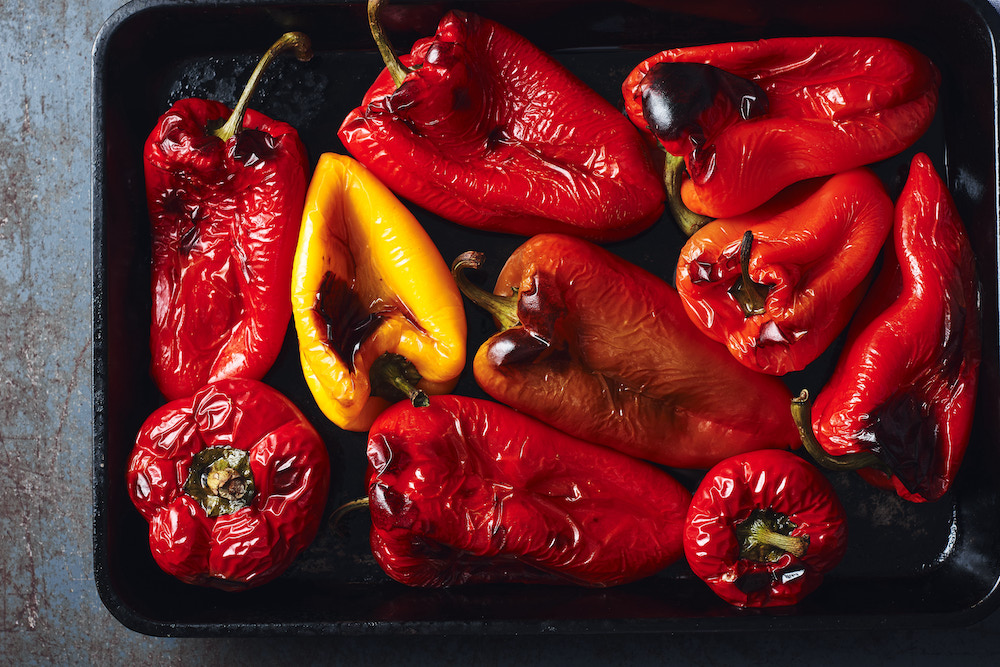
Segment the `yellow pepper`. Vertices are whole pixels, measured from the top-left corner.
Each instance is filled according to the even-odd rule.
[[[467,328],[462,297],[438,249],[410,211],[366,168],[348,156],[326,153],[320,157],[308,189],[293,267],[292,307],[304,377],[320,409],[333,423],[347,430],[364,431],[389,404],[407,397],[416,404],[427,403],[426,395],[446,393],[453,389],[465,364]]]

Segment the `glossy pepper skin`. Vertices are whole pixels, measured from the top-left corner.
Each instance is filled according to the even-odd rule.
[[[488,339],[478,350],[472,365],[476,381],[490,396],[578,438],[605,445],[637,457],[678,468],[706,468],[733,454],[762,447],[795,447],[798,439],[794,424],[779,406],[791,394],[777,378],[758,374],[738,363],[722,345],[706,338],[687,317],[676,291],[663,280],[587,241],[561,235],[538,235],[520,246],[504,264],[493,291],[509,315],[501,331]],[[466,286],[462,289],[475,300],[483,300]]]
[[[847,525],[845,512],[831,484],[813,465],[792,453],[779,450],[761,450],[736,456],[719,463],[706,474],[693,496],[686,518],[683,541],[686,558],[693,572],[726,602],[739,607],[769,607],[794,605],[817,588],[826,574],[840,562],[847,548]]]
[[[714,218],[739,215],[756,208],[790,184],[812,177],[834,174],[885,159],[906,149],[926,131],[935,113],[940,75],[931,61],[910,46],[890,39],[867,37],[795,37],[670,49],[646,59],[631,72],[622,86],[627,114],[639,128],[656,137],[668,154],[683,158],[687,172],[679,192],[689,211]]]
[[[466,361],[466,319],[461,296],[439,251],[409,210],[368,170],[350,157],[325,152],[318,161],[307,193],[292,274],[291,300],[304,377],[318,405],[332,422],[347,430],[364,431],[387,405],[408,396],[420,402],[429,394],[447,393],[456,383]],[[392,381],[402,381],[403,389],[390,387]]]
[[[472,228],[527,235],[551,230],[607,242],[632,236],[656,221],[662,212],[665,194],[642,137],[612,105],[527,40],[498,23],[473,14],[453,10],[442,18],[435,36],[417,41],[409,55],[402,58],[406,79],[396,84],[388,69],[379,76],[358,107],[344,119],[338,135],[351,154],[370,169],[397,194],[446,219]]]
[[[166,403],[147,418],[140,430],[127,468],[127,490],[134,505],[149,524],[149,542],[153,558],[164,571],[187,583],[237,591],[265,584],[281,574],[312,541],[317,532],[329,489],[330,465],[327,450],[316,430],[289,400],[273,388],[254,380],[228,379],[206,385],[192,396]]]
[[[727,346],[733,355],[749,368],[777,376],[802,369],[822,353],[846,326],[869,286],[876,260],[892,226],[893,205],[876,175],[865,169],[857,169],[824,179],[814,179],[791,186],[766,204],[742,216],[716,220],[699,229],[682,248],[677,266],[676,287],[688,314],[703,333]]]
[[[805,418],[804,437],[815,436],[817,446],[833,457],[871,452],[883,465],[883,472],[873,467],[859,471],[869,482],[894,489],[901,497],[914,502],[934,501],[949,489],[964,456],[972,428],[982,348],[978,281],[970,242],[947,187],[926,155],[920,153],[913,158],[908,178],[896,205],[895,220],[884,268],[859,312],[833,375],[814,401],[811,433]]]
[[[434,396],[427,408],[415,408],[403,401],[381,414],[371,429],[368,442],[368,494],[372,520],[371,539],[373,554],[387,575],[407,585],[431,587],[500,582],[572,584],[595,587],[612,586],[651,575],[682,557],[681,530],[691,494],[663,470],[608,449],[580,441],[497,403],[459,396]]]
[[[281,350],[291,313],[288,297],[291,265],[309,170],[306,151],[295,129],[250,109],[236,112],[216,101],[191,98],[178,101],[161,117],[144,145],[145,188],[152,227],[152,279],[151,374],[167,400],[189,396],[207,383],[229,377],[262,379]],[[216,136],[209,129],[241,116],[237,131],[227,140]]]

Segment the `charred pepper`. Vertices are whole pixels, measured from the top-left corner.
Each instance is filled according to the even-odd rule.
[[[290,400],[269,386],[254,380],[228,379],[206,385],[193,395],[164,404],[142,424],[127,469],[127,490],[134,505],[149,524],[149,544],[154,559],[164,571],[187,583],[237,591],[263,584],[279,576],[312,541],[318,529],[328,493],[330,466],[327,450],[318,433]]]
[[[727,346],[733,355],[750,368],[776,376],[802,369],[820,355],[844,329],[866,292],[877,257],[892,226],[893,205],[877,176],[865,169],[857,169],[824,179],[814,179],[791,186],[769,202],[747,214],[711,222],[696,232],[683,247],[677,266],[676,285],[687,312],[702,332]]]
[[[470,252],[457,259],[452,268],[465,295],[492,313],[502,329],[479,348],[472,365],[476,381],[494,398],[574,436],[611,447],[640,458],[679,468],[706,468],[735,453],[763,447],[793,447],[799,445],[795,425],[779,406],[792,395],[778,379],[757,373],[736,362],[723,345],[705,338],[685,314],[678,295],[667,282],[587,241],[561,235],[538,235],[520,246],[505,263],[491,295],[472,284],[463,271],[480,266],[483,257]]]
[[[338,134],[348,150],[399,195],[444,218],[474,228],[527,235],[545,231],[557,231],[598,240],[614,240],[634,235],[658,219],[664,207],[664,192],[642,136],[621,113],[552,58],[509,29],[489,19],[459,11],[449,12],[441,21],[435,36],[417,41],[409,55],[397,60],[383,34],[378,21],[379,1],[369,3],[371,28],[387,65],[357,108],[345,118]]]
[[[941,498],[950,487],[964,457],[972,427],[982,349],[978,284],[972,247],[949,191],[928,157],[922,153],[913,157],[907,181],[896,205],[892,242],[887,244],[885,264],[848,334],[848,340],[832,375],[810,409],[808,392],[804,392],[792,405],[806,447],[819,463],[835,468],[856,468],[867,481],[893,490],[903,498],[917,503]]]
[[[178,101],[160,119],[144,145],[144,169],[148,205],[152,226],[152,279],[151,374],[167,399],[189,396],[209,382],[229,377],[262,379],[281,350],[291,313],[288,298],[290,269],[309,171],[306,151],[295,129],[246,107],[261,74],[276,54],[293,47],[301,60],[311,57],[310,41],[300,33],[286,33],[261,59],[234,111],[216,101],[191,98]]]
[[[415,408],[404,402],[390,408],[375,421],[368,438],[368,497],[372,520],[371,543],[376,560],[391,578],[412,586],[442,586],[494,582],[552,583],[604,587],[648,577],[682,557],[681,530],[691,494],[665,471],[612,450],[578,440],[497,403],[458,396],[434,396],[427,408]]]
[[[935,113],[940,75],[930,60],[910,46],[891,39],[867,37],[795,37],[670,49],[646,59],[630,73],[622,87],[627,114],[639,128],[653,136],[668,153],[667,183],[673,199],[671,208],[689,234],[707,218],[735,216],[752,210],[790,184],[807,178],[835,174],[901,153],[926,131]]]
[[[792,453],[778,450],[762,450],[736,456],[719,463],[706,474],[693,496],[686,518],[683,543],[687,560],[693,572],[724,600],[739,607],[769,607],[795,604],[818,587],[826,574],[840,562],[847,548],[846,514],[830,482],[810,463]]]
[[[292,274],[292,305],[304,377],[318,405],[332,422],[345,429],[363,432],[389,403],[406,398],[418,403],[426,402],[427,394],[447,393],[456,383],[466,361],[466,320],[461,296],[439,251],[413,215],[374,175],[350,157],[325,152],[319,159],[308,189]]]

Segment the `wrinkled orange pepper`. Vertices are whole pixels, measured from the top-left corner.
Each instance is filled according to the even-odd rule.
[[[416,405],[426,402],[426,395],[446,393],[454,387],[466,361],[466,322],[461,296],[438,249],[408,209],[371,172],[350,157],[326,152],[320,157],[307,193],[292,275],[292,306],[304,377],[319,407],[331,421],[345,430],[364,431],[390,403],[409,397]]]

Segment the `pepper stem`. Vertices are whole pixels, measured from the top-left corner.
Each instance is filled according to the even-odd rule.
[[[749,274],[749,267],[753,238],[752,230],[747,230],[742,237],[740,249],[741,278],[735,282],[730,291],[730,295],[736,300],[744,314],[747,318],[766,313],[766,299],[769,289],[766,285],[753,281]]]
[[[335,509],[328,520],[328,525],[331,531],[336,534],[343,534],[342,523],[345,517],[349,514],[360,509],[369,507],[370,503],[368,497],[363,497],[346,503]]]
[[[195,499],[209,517],[216,517],[232,513],[250,505],[256,491],[247,451],[227,446],[216,446],[201,450],[193,456],[189,468],[189,472],[183,488],[185,493]]]
[[[242,126],[246,109],[263,73],[275,57],[281,53],[294,48],[296,57],[301,61],[309,61],[312,56],[311,42],[308,36],[300,32],[288,32],[281,36],[264,54],[251,75],[244,89],[240,98],[227,121],[220,127],[210,130],[210,134],[215,136],[225,142],[232,138]]]
[[[391,401],[397,401],[407,397],[414,407],[427,407],[430,403],[427,394],[416,386],[422,378],[414,364],[403,356],[398,354],[385,352],[373,361],[369,374],[371,385],[371,393]]]
[[[830,470],[845,471],[851,471],[866,468],[872,468],[891,475],[890,469],[877,455],[870,451],[866,451],[835,456],[830,454],[825,451],[815,436],[812,426],[811,405],[808,390],[803,389],[798,396],[792,399],[791,406],[792,417],[797,427],[803,446],[817,464]]]
[[[402,85],[409,70],[403,65],[385,34],[380,19],[381,8],[385,4],[385,0],[369,0],[367,10],[369,25],[373,38],[383,60],[397,88]]]
[[[475,270],[481,268],[484,258],[484,253],[476,251],[468,251],[458,256],[454,261],[451,268],[452,274],[461,292],[473,302],[491,314],[501,330],[505,330],[518,326],[520,322],[517,312],[518,298],[516,294],[508,296],[500,296],[484,290],[473,284],[464,273],[468,269]]]
[[[805,555],[809,542],[808,537],[786,535],[769,529],[766,522],[762,519],[756,519],[747,528],[747,541],[752,544],[773,547],[799,558]]]
[[[667,153],[664,166],[663,179],[666,189],[668,206],[676,222],[686,236],[691,236],[702,227],[714,219],[692,212],[684,203],[681,196],[681,186],[685,169],[685,164],[682,156],[677,156]]]

